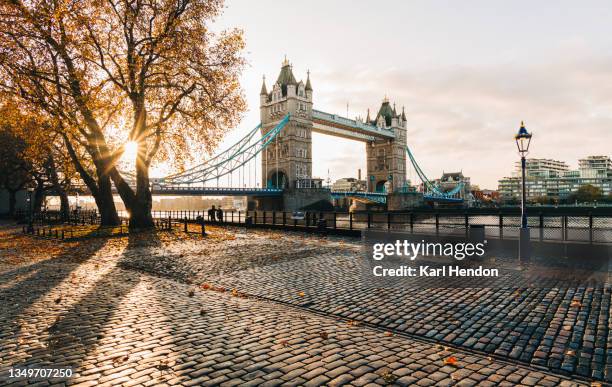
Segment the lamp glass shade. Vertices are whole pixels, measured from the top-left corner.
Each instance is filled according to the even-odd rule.
[[[524,154],[528,152],[529,147],[532,136],[532,134],[527,132],[526,128],[521,124],[519,131],[515,136],[515,140],[517,144],[518,151],[522,154]]]

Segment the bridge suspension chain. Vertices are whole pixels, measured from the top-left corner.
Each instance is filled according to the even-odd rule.
[[[422,182],[424,186],[426,193],[429,193],[430,195],[445,198],[452,198],[456,196],[464,187],[464,183],[462,182],[456,185],[452,190],[444,192],[439,189],[433,182],[429,180],[418,164],[416,160],[409,147],[406,147],[406,151],[408,155],[409,159],[415,170],[419,178]]]
[[[159,180],[160,185],[178,185],[198,183],[203,184],[207,182],[217,180],[221,177],[227,176],[229,181],[232,181],[231,174],[241,168],[249,162],[254,159],[271,144],[286,125],[289,120],[289,115],[286,115],[275,127],[259,138],[253,140],[257,131],[262,127],[259,125],[235,144],[226,150],[204,163],[189,169],[187,171],[167,176]],[[255,173],[256,175],[257,166],[255,166]]]

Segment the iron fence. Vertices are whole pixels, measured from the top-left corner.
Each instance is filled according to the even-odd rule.
[[[468,235],[470,228],[474,226],[484,227],[486,238],[518,239],[521,222],[520,216],[502,214],[492,215],[466,214],[462,215],[438,213],[354,212],[306,212],[297,216],[290,212],[276,211],[231,211],[226,213],[224,221],[227,223],[275,226],[316,229],[361,231],[370,229],[402,231],[417,233],[433,233],[441,235]],[[589,215],[579,216],[535,214],[527,218],[532,239],[546,241],[569,241],[599,243],[612,243],[612,217],[605,215]],[[183,213],[179,212],[175,215],[180,217]],[[204,220],[209,220],[205,213]]]
[[[521,222],[520,215],[514,214],[487,214],[420,212],[313,212],[295,213],[283,211],[224,211],[222,221],[210,217],[207,211],[183,210],[153,211],[152,215],[160,229],[165,225],[193,223],[213,223],[280,227],[310,230],[342,230],[355,232],[371,229],[400,231],[444,235],[468,235],[470,228],[474,226],[483,227],[487,238],[510,239],[518,239]],[[544,241],[563,241],[601,243],[612,243],[612,216],[606,214],[564,215],[539,213],[527,216],[532,239]],[[82,213],[70,220],[75,225],[95,224],[100,221],[96,213]],[[129,217],[126,211],[120,211],[121,219],[127,223]],[[37,220],[43,224],[45,217]]]

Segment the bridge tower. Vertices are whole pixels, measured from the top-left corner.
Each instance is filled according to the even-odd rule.
[[[366,144],[368,183],[368,192],[400,192],[405,185],[406,181],[406,157],[407,135],[407,122],[405,112],[403,108],[401,114],[396,112],[395,104],[391,107],[389,100],[385,97],[374,120],[370,119],[369,110],[367,115],[366,122],[379,128],[391,130],[395,135],[393,139],[377,139]]]
[[[292,70],[292,65],[285,59],[282,64],[280,72],[269,93],[264,78],[260,94],[260,113],[262,126],[261,131],[263,135],[273,128],[289,113],[290,120],[274,141],[266,149],[261,158],[262,168],[262,187],[276,187],[288,189],[299,188],[309,188],[312,181],[312,97],[313,93],[308,72],[306,83],[296,80]]]

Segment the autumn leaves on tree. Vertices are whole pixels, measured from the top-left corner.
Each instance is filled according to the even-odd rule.
[[[189,158],[190,149],[203,147],[210,153],[228,129],[236,124],[245,105],[238,79],[245,62],[241,55],[244,45],[241,32],[237,29],[214,34],[208,25],[222,11],[223,1],[161,0],[149,2],[109,0],[92,2],[7,0],[0,7],[0,65],[3,99],[13,100],[22,111],[43,115],[45,123],[38,128],[43,135],[60,139],[64,153],[94,197],[104,225],[111,225],[119,222],[112,196],[112,183],[130,213],[130,227],[152,227],[149,169],[156,162],[170,160],[180,169]],[[121,171],[117,165],[127,141],[136,142],[137,150],[132,171]]]

